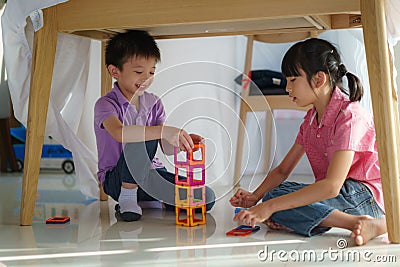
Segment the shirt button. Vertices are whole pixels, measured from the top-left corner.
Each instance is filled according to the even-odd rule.
[[[320,138],[320,134],[315,135],[318,137],[316,138]]]
[[[323,154],[327,157],[328,154],[326,152]]]

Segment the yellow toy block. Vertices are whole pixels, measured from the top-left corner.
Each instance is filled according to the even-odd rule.
[[[176,206],[185,207],[194,207],[198,206],[205,205],[205,198],[206,188],[204,185],[194,186],[184,186],[176,185],[175,188],[175,204]]]

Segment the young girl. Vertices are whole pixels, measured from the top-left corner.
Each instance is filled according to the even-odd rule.
[[[313,105],[306,115],[297,135],[296,141],[280,164],[270,172],[258,188],[252,194],[240,188],[229,201],[233,206],[250,208],[240,212],[234,217],[234,221],[244,221],[248,226],[265,221],[269,227],[277,229],[288,228],[299,234],[310,236],[326,232],[332,227],[338,227],[350,230],[357,245],[363,245],[376,236],[386,233],[382,190],[373,119],[358,103],[364,93],[359,79],[347,70],[341,60],[337,49],[330,43],[324,40],[314,38],[296,43],[287,51],[282,63],[282,72],[287,78],[287,91],[293,102],[302,107]],[[315,183],[309,185],[293,182],[284,182],[302,157],[306,153],[315,177]],[[345,75],[347,78],[349,90],[345,90],[342,85],[342,79]],[[255,205],[261,198],[263,203]]]

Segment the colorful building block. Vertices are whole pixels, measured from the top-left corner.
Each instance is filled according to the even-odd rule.
[[[203,164],[189,165],[180,164],[176,164],[175,167],[175,184],[189,186],[204,185],[205,183],[205,165]],[[185,169],[186,171],[186,177],[183,176],[179,177],[179,169]]]
[[[205,163],[205,144],[199,143],[201,144],[196,144],[195,143],[193,152],[187,153],[188,154],[188,158],[190,165],[197,165],[201,164],[204,165]],[[201,156],[200,159],[195,158],[194,156],[196,153],[196,156],[199,152]]]
[[[174,163],[177,164],[188,164],[190,165],[205,164],[205,144],[199,143],[201,144],[194,144],[194,148],[192,152],[180,151],[179,148],[175,147],[174,150]],[[180,160],[178,157],[179,152],[180,153],[185,153],[185,155],[186,155],[184,160]],[[199,152],[201,156],[199,159],[194,156],[199,154]]]
[[[188,152],[184,151],[179,151],[181,150],[177,147],[174,147],[174,164],[189,164],[189,157]],[[180,153],[184,153],[185,155],[184,160],[180,160],[178,157],[178,156]]]
[[[193,186],[182,186],[176,185],[175,190],[175,204],[176,206],[185,207],[193,207],[203,205],[205,205],[205,195],[206,189],[205,185]]]
[[[194,226],[201,225],[206,223],[206,217],[205,213],[206,209],[204,204],[200,206],[192,207],[182,207],[176,206],[176,223],[177,225],[186,226],[190,226],[188,227]],[[195,212],[199,210],[201,210],[201,212]]]
[[[176,224],[182,226],[195,226],[205,224],[206,220],[205,191],[206,190],[205,183],[205,144],[195,144],[195,149],[191,152],[182,152],[186,153],[184,160],[178,159],[178,154],[181,151],[177,148],[174,149],[175,177],[175,182],[176,186],[175,193],[176,217]],[[181,169],[187,175],[178,175]]]

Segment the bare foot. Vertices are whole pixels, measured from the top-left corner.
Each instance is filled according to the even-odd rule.
[[[356,245],[364,245],[370,240],[374,238],[387,232],[385,218],[374,219],[374,218],[368,216],[365,218],[360,219],[356,224],[355,224],[350,237],[354,238]]]
[[[285,226],[279,224],[270,219],[269,219],[265,221],[265,224],[270,228],[274,230],[284,230],[291,231],[291,229]]]

